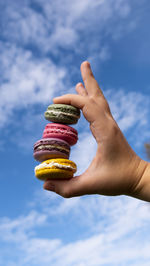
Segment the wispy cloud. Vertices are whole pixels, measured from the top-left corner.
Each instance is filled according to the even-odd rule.
[[[107,197],[94,196],[69,200],[59,200],[45,193],[46,204],[49,209],[45,208],[42,212],[32,211],[26,216],[19,217],[15,219],[0,219],[1,249],[3,261],[9,261],[9,259],[6,260],[4,248],[6,242],[9,246],[15,245],[15,260],[12,259],[11,263],[16,262],[22,266],[29,265],[41,265],[42,262],[45,265],[61,265],[65,266],[76,265],[117,265],[132,265],[132,261],[138,261],[143,260],[145,266],[150,258],[149,251],[149,241],[144,235],[148,229],[150,216],[149,213],[149,205],[137,200],[125,199],[124,197],[107,199]],[[75,236],[73,241],[69,243],[61,242],[63,240],[44,236],[45,238],[40,237],[38,233],[40,227],[43,228],[49,224],[49,230],[55,214],[59,222],[59,217],[63,217],[64,221],[61,218],[61,226],[63,231],[66,224],[70,223],[72,217],[74,226],[78,225],[78,219],[88,233],[88,235],[83,229],[82,234],[85,235],[82,240],[78,240]],[[13,258],[10,248],[9,255]],[[69,219],[68,223],[65,219]],[[57,200],[57,206],[55,202]],[[13,247],[12,252],[14,252]]]
[[[120,128],[124,131],[138,124],[138,126],[144,126],[148,124],[148,114],[149,98],[145,95],[141,93],[135,92],[127,92],[126,94],[125,90],[120,89],[122,90],[110,90],[106,91],[106,95],[108,98],[109,103],[113,114],[115,118],[119,124]]]
[[[134,1],[116,0],[105,1],[103,0],[63,1],[63,6],[60,0],[52,1],[42,0],[31,1],[21,1],[21,7],[18,1],[1,1],[2,6],[0,19],[2,20],[2,25],[8,25],[2,28],[0,48],[1,56],[0,75],[0,127],[5,126],[10,122],[13,116],[17,117],[15,111],[25,110],[13,123],[16,128],[21,130],[16,133],[18,145],[23,147],[22,140],[26,137],[26,146],[31,144],[42,132],[43,124],[40,109],[36,106],[46,105],[51,102],[54,95],[73,91],[74,82],[79,76],[79,65],[82,60],[88,57],[94,62],[105,61],[111,59],[111,49],[108,40],[115,41],[136,28],[139,22],[136,18],[136,11],[134,7]],[[56,195],[42,191],[36,195],[26,208],[16,217],[0,217],[0,245],[1,251],[0,264],[10,266],[35,266],[48,265],[57,266],[76,266],[123,265],[148,266],[150,259],[149,251],[150,247],[148,237],[144,237],[149,231],[149,205],[139,201],[123,197],[109,198],[102,196],[94,196],[65,200]],[[126,133],[132,129],[132,135],[134,142],[139,141],[141,146],[142,136],[148,136],[149,124],[149,119],[148,115],[149,103],[148,97],[141,93],[126,92],[126,89],[104,90],[114,116],[122,130]],[[80,120],[79,126],[79,142],[72,150],[71,156],[78,166],[78,173],[83,172],[89,164],[96,151],[96,143],[88,129],[88,125],[85,120]],[[33,135],[33,128],[37,130]],[[55,235],[52,233],[55,226]]]
[[[113,115],[122,131],[127,135],[128,141],[133,143],[135,149],[139,148],[137,147],[142,147],[144,142],[149,140],[150,123],[149,122],[149,105],[150,103],[148,95],[142,93],[136,92],[126,92],[125,90],[121,89],[119,90],[110,90],[106,91],[106,96],[109,102],[111,109]]]
[[[41,59],[33,58],[32,53],[28,51],[25,51],[16,47],[10,47],[9,45],[3,46],[1,45],[2,54],[1,58],[3,63],[0,68],[1,69],[2,79],[0,89],[0,99],[1,97],[0,106],[0,123],[2,127],[11,115],[15,109],[23,109],[35,104],[41,104],[48,103],[58,89],[61,91],[64,87],[63,80],[66,74],[65,69],[57,67],[51,60],[47,58]]]
[[[60,9],[60,1],[58,0],[54,2],[44,1],[39,0],[35,1],[35,5],[31,5],[31,1],[26,2],[29,4],[23,4],[23,8],[19,9],[16,9],[16,5],[10,5],[5,8],[6,18],[3,15],[3,19],[7,21],[7,28],[3,33],[4,37],[10,39],[16,43],[25,45],[32,42],[34,45],[39,47],[40,51],[51,51],[51,53],[58,51],[61,46],[65,49],[72,48],[79,52],[79,50],[76,45],[83,46],[78,42],[81,37],[85,38],[91,31],[95,35],[105,29],[107,33],[112,35],[114,34],[112,30],[115,25],[115,33],[119,27],[117,25],[117,20],[120,20],[120,26],[128,16],[130,16],[131,9],[129,1],[119,0],[114,1],[112,0],[108,2],[102,0],[88,1],[79,1],[71,2],[68,0],[63,1],[63,5]],[[88,50],[94,42],[88,42]],[[107,30],[107,25],[111,22],[111,26]],[[102,38],[97,36],[96,40],[100,39]],[[78,31],[82,32],[81,36]],[[128,20],[125,21],[129,24]]]
[[[32,5],[31,1],[24,2],[21,8],[16,8],[17,1],[10,5],[4,5],[1,17],[2,25],[8,24],[5,28],[2,27],[0,48],[1,56],[1,64],[0,68],[1,72],[0,89],[1,104],[0,107],[0,122],[1,126],[5,124],[8,119],[12,115],[15,108],[27,107],[29,104],[42,103],[47,103],[48,99],[52,98],[54,91],[66,91],[65,87],[71,80],[74,70],[67,65],[73,63],[75,58],[81,60],[81,56],[86,58],[95,55],[95,59],[104,61],[109,59],[110,53],[108,44],[105,40],[107,35],[112,37],[120,25],[126,29],[128,25],[123,26],[125,20],[127,24],[132,20],[130,2],[121,0],[111,1],[108,2],[100,0],[90,1],[80,1],[72,2],[65,0],[61,9],[59,0],[52,2],[38,0]],[[89,40],[89,35],[93,36],[93,40]],[[67,51],[66,56],[63,55]]]

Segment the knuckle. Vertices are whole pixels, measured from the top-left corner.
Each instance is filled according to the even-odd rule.
[[[96,102],[96,97],[97,99],[96,95],[92,94],[94,95],[90,95],[89,98],[90,101],[92,105],[93,104]]]
[[[106,99],[100,95],[100,98],[98,94],[98,97],[97,95],[93,95],[95,96],[91,98],[94,98],[91,100],[95,100],[98,105],[101,106],[102,109],[109,113],[111,113],[109,105]]]

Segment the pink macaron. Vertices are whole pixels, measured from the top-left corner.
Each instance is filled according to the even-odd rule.
[[[56,138],[61,139],[65,141],[71,146],[75,145],[77,143],[78,137],[78,131],[73,128],[67,125],[60,124],[56,123],[48,123],[45,128],[43,134],[43,138]]]

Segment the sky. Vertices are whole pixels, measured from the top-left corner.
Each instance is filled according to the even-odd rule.
[[[41,138],[44,128],[47,123],[43,116],[48,105],[52,103],[53,97],[68,93],[75,93],[75,84],[81,81],[80,64],[85,60],[89,60],[95,76],[107,99],[115,119],[131,146],[142,159],[147,160],[143,144],[150,141],[150,99],[149,95],[150,87],[150,77],[149,73],[150,65],[150,36],[149,32],[150,22],[150,0],[78,0],[74,1],[66,0],[19,0],[0,0],[0,165],[1,169],[0,180],[0,266],[101,266],[150,266],[150,235],[149,231],[150,211],[149,203],[128,197],[123,196],[115,197],[107,197],[99,195],[86,196],[69,199],[65,199],[51,192],[44,191],[42,182],[36,179],[34,175],[34,168],[38,163],[33,160],[33,146],[36,141]],[[96,151],[96,144],[85,119],[82,115],[76,127],[79,134],[79,141],[72,149],[70,159],[76,162],[78,169],[78,174],[82,173],[90,163]]]

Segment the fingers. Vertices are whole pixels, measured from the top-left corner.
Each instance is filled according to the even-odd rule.
[[[59,104],[59,103],[72,105],[80,109],[84,109],[83,108],[85,104],[85,97],[84,97],[80,95],[71,94],[67,94],[59,97],[54,98],[53,101],[55,104]]]
[[[94,96],[98,95],[99,94],[103,95],[103,94],[96,80],[95,79],[91,69],[90,64],[88,61],[86,61],[81,64],[81,73],[84,83],[86,89],[89,96],[93,95]]]
[[[76,86],[76,90],[79,95],[83,96],[87,96],[87,92],[82,83],[78,83]]]
[[[49,180],[44,182],[43,188],[47,190],[52,191],[60,195],[65,198],[67,198],[84,195],[85,194],[85,190],[84,183],[82,180],[81,176],[77,176],[79,177],[73,177],[72,179],[68,180]]]
[[[91,69],[90,64],[88,61],[86,61],[81,64],[81,72],[85,87],[84,87],[82,83],[78,83],[76,86],[76,90],[78,94],[78,95],[71,94],[67,94],[59,97],[54,98],[53,101],[56,104],[62,103],[67,104],[69,104],[77,107],[81,109],[83,109],[83,108],[85,104],[85,96],[89,95],[90,96],[96,96],[100,95],[104,97],[102,92],[97,82],[94,77]]]

